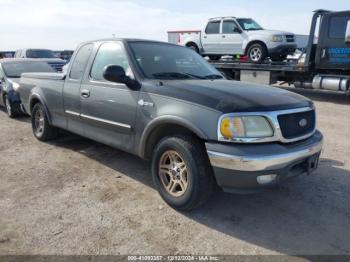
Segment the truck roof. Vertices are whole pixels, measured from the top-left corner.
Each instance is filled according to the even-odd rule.
[[[222,17],[218,17],[210,18],[209,21],[213,20],[224,19],[249,19],[251,18],[243,17],[228,16],[224,16]]]

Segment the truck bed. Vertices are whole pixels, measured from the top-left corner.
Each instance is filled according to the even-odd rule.
[[[58,108],[63,108],[63,103],[62,94],[66,75],[61,73],[25,73],[21,75],[20,84],[20,88],[18,89],[24,109],[29,115],[31,112],[30,104],[31,96],[35,95],[44,98],[48,101],[47,106],[53,112]]]

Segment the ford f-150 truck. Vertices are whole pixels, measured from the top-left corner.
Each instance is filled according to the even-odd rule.
[[[67,61],[55,56],[55,54],[52,50],[44,49],[20,49],[15,52],[15,58],[19,58],[24,59],[24,58],[33,59],[37,59],[43,62],[45,62],[49,64],[54,70],[58,72],[62,72],[62,68],[67,62]]]
[[[317,168],[323,140],[321,133],[316,129],[316,117],[314,105],[311,101],[297,94],[267,86],[259,86],[226,80],[215,68],[207,63],[202,57],[186,47],[161,42],[127,39],[112,39],[88,42],[81,44],[73,55],[67,74],[53,73],[23,73],[18,91],[24,108],[31,116],[34,136],[41,141],[52,139],[57,135],[57,127],[151,160],[152,174],[157,189],[165,201],[176,209],[185,210],[196,208],[208,199],[217,184],[228,192],[244,193],[256,191],[279,184],[289,178],[305,173],[310,173]]]
[[[282,61],[286,59],[287,55],[294,54],[297,46],[295,39],[295,34],[281,31],[263,29],[257,22],[250,18],[222,17],[210,19],[202,31],[194,30],[171,31],[167,32],[173,34],[178,34],[178,44],[191,48],[204,56],[208,56],[212,60],[219,60],[224,55],[246,55],[251,63],[261,63],[268,57],[274,61]]]

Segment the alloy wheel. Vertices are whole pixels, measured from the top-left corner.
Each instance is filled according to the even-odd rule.
[[[12,116],[12,109],[10,101],[8,97],[6,96],[5,100],[6,108],[7,112],[9,116]]]
[[[184,195],[188,187],[188,170],[186,164],[180,155],[176,151],[171,150],[164,152],[160,159],[159,164],[159,176],[163,186],[166,191],[172,196],[176,197],[180,197]]]
[[[41,136],[42,136],[44,132],[45,120],[44,113],[42,109],[40,107],[35,113],[34,120],[35,128],[34,132],[35,131],[36,136],[40,137]]]
[[[262,52],[261,49],[256,47],[257,48],[253,48],[250,52],[250,59],[255,62],[261,61],[260,60],[262,56]]]

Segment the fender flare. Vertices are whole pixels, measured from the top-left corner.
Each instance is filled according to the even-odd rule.
[[[146,149],[148,140],[153,131],[158,127],[165,124],[175,124],[183,127],[187,129],[195,134],[200,138],[206,140],[208,140],[208,136],[200,129],[194,125],[189,121],[180,117],[176,116],[166,115],[168,116],[162,116],[152,120],[152,121],[148,123],[144,129],[140,139],[139,148],[139,152],[138,150],[139,155],[141,158],[145,158]]]
[[[44,107],[45,112],[48,119],[48,121],[51,125],[51,122],[52,124],[51,117],[50,113],[47,107],[44,99],[39,94],[35,93],[34,93],[30,96],[29,103],[29,111],[31,112],[27,112],[31,115],[32,114],[33,102],[34,100],[38,100]]]

